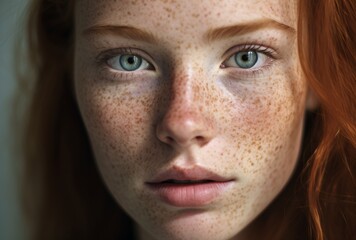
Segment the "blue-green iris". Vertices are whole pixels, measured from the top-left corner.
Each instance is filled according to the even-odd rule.
[[[138,56],[129,54],[125,55],[121,55],[119,61],[122,68],[127,71],[134,71],[140,68],[142,63],[142,58]]]
[[[238,66],[245,69],[252,68],[256,63],[258,59],[258,55],[257,52],[253,51],[243,51],[245,52],[240,52],[235,55],[235,61]]]

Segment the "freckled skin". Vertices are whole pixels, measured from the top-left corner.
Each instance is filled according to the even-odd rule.
[[[187,1],[117,1],[109,0],[103,1],[83,0],[76,4],[75,86],[77,101],[87,129],[100,173],[117,202],[136,222],[140,239],[235,239],[244,240],[240,232],[265,209],[285,186],[293,171],[298,158],[307,92],[306,82],[301,77],[296,45],[296,36],[279,30],[269,29],[206,44],[202,40],[205,32],[210,29],[267,17],[296,28],[296,2],[280,0],[248,1]],[[189,167],[196,164],[223,176],[236,179],[233,188],[220,196],[207,206],[194,209],[178,209],[162,203],[146,189],[144,183],[161,172],[174,166]],[[255,74],[250,74],[234,68],[221,68],[221,64],[233,53],[225,54],[231,47],[257,43],[275,49],[279,56]],[[148,54],[155,69],[138,72],[121,73],[96,62],[96,58],[103,50],[130,47],[141,50]],[[159,41],[159,45],[125,39],[112,35],[83,36],[82,31],[92,25],[130,25],[151,32]]]

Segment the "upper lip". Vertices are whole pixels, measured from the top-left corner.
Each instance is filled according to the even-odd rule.
[[[173,167],[159,174],[151,180],[146,183],[152,184],[159,183],[160,183],[171,180],[178,180],[182,181],[186,180],[191,181],[199,181],[206,180],[220,182],[224,182],[234,180],[231,178],[227,178],[219,175],[202,167],[198,166],[193,166],[195,167],[189,168]]]

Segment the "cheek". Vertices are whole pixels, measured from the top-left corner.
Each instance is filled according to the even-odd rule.
[[[153,130],[150,123],[152,110],[149,105],[153,101],[148,97],[141,97],[139,100],[124,87],[119,89],[111,87],[107,89],[100,87],[88,86],[85,88],[77,88],[77,96],[79,105],[97,161],[110,162],[111,166],[126,165],[130,165],[126,163],[133,163],[143,155],[149,152],[149,148],[146,143],[151,141]],[[125,159],[125,161],[118,161],[121,159]]]
[[[228,134],[227,140],[232,147],[226,154],[232,159],[231,166],[233,166],[240,172],[241,180],[245,182],[255,194],[261,197],[256,199],[265,199],[272,198],[280,191],[291,175],[297,161],[300,147],[301,135],[303,127],[305,96],[306,91],[304,81],[294,72],[286,72],[282,74],[276,75],[270,80],[271,84],[267,84],[263,86],[257,86],[252,90],[247,88],[242,92],[249,93],[240,98],[228,107],[235,110],[225,111],[230,113],[230,120],[224,131]]]
[[[153,106],[154,98],[143,96],[138,99],[132,92],[124,88],[117,89],[96,87],[92,85],[85,88],[78,88],[77,93],[79,106],[84,120],[98,168],[99,172],[114,196],[120,196],[116,199],[120,205],[124,202],[130,202],[137,197],[135,188],[135,184],[145,177],[145,171],[149,171],[150,167],[154,168],[153,164],[147,164],[148,159],[155,159],[154,156],[161,155],[161,151],[157,146],[157,142],[154,138],[153,125],[151,121],[154,110]]]

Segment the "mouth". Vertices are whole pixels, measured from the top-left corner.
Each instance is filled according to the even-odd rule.
[[[208,205],[214,201],[215,199],[224,194],[225,191],[228,190],[234,181],[234,179],[224,177],[200,167],[194,167],[189,169],[185,169],[177,167],[174,167],[160,174],[155,178],[152,181],[146,182],[146,185],[151,192],[161,201],[171,206],[180,207],[200,207]]]
[[[199,184],[208,183],[215,182],[212,180],[180,180],[171,179],[161,182],[161,184]]]
[[[195,166],[190,168],[173,167],[159,174],[154,178],[147,183],[179,183],[183,184],[185,183],[208,182],[222,182],[231,180],[232,178],[222,176],[218,174],[199,166]]]

